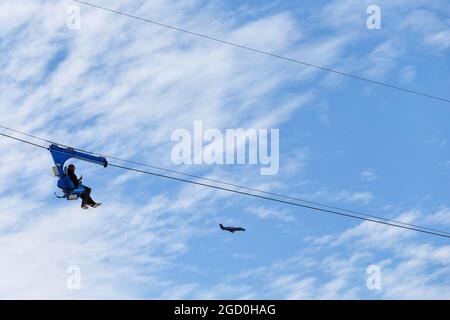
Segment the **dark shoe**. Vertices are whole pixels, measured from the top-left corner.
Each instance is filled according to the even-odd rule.
[[[100,206],[101,205],[103,204],[101,203],[96,203],[90,206],[93,208],[96,208]]]
[[[81,207],[83,209],[88,209],[88,206],[84,204],[82,204]]]

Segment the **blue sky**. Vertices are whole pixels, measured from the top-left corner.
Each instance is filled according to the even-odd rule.
[[[450,230],[449,190],[450,158],[449,104],[353,80],[179,33],[81,5],[81,29],[67,29],[68,8],[76,4],[71,1],[3,1],[0,5],[0,124],[81,148],[306,199],[445,230]],[[0,298],[194,298],[319,299],[332,298],[369,299],[450,298],[450,245],[447,240],[244,197],[79,162],[77,166],[103,207],[83,212],[77,203],[54,199],[56,181],[50,176],[51,156],[44,151],[11,141],[0,139],[0,163]],[[115,2],[98,0],[94,3],[241,44],[449,99],[450,6],[447,1],[356,1],[146,1],[134,0]],[[178,128],[192,129],[195,120],[201,120],[209,128],[275,128],[280,130],[280,170],[276,176],[261,176],[259,166],[178,166],[171,164],[171,133]],[[368,30],[366,8],[373,3],[382,9],[382,30]],[[381,266],[381,290],[368,290],[366,268],[371,265]],[[82,290],[67,290],[67,267],[80,266]],[[232,235],[218,230],[218,223],[246,226],[246,233]]]

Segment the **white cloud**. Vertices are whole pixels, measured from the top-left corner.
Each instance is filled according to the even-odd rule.
[[[284,210],[277,210],[272,208],[268,208],[260,206],[256,206],[258,207],[250,207],[246,208],[247,211],[252,214],[261,219],[271,219],[269,218],[277,219],[284,222],[290,222],[295,220],[295,218],[286,211]]]
[[[442,50],[442,49],[446,49],[450,48],[450,30],[442,30],[444,31],[439,31],[436,33],[427,35],[426,41],[431,44]]]
[[[375,169],[369,168],[364,170],[361,173],[361,178],[364,180],[368,182],[377,180],[378,178],[378,176]]]
[[[450,208],[444,208],[434,213],[424,215],[423,220],[425,224],[432,224],[442,226],[442,225],[449,226],[450,224]]]
[[[443,139],[436,137],[432,137],[425,140],[425,143],[441,149],[445,148],[447,145],[447,141],[444,139]]]
[[[351,192],[346,190],[342,190],[342,191],[335,195],[332,199],[332,200],[337,202],[354,203],[368,204],[369,203],[374,199],[374,195],[370,192],[367,191],[363,192]]]
[[[336,191],[332,191],[323,189],[310,194],[306,194],[301,197],[311,200],[315,200],[329,203],[330,202],[338,202],[350,204],[367,204],[371,202],[375,197],[371,192],[367,191],[350,191],[346,190]]]
[[[405,66],[400,72],[400,76],[402,81],[407,82],[412,82],[416,77],[416,71],[414,67],[410,66]]]

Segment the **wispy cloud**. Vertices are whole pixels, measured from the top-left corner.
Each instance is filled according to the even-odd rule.
[[[378,179],[378,176],[375,169],[370,168],[363,170],[361,173],[361,178],[366,181],[371,182],[369,181],[374,181]]]
[[[295,220],[295,218],[286,211],[284,210],[275,210],[272,208],[267,208],[259,206],[260,207],[250,207],[246,209],[248,212],[252,214],[261,219],[267,219],[271,218],[280,220],[285,222],[289,222]]]
[[[350,191],[346,190],[336,191],[320,190],[312,194],[308,194],[304,196],[307,198],[313,200],[329,202],[337,202],[351,204],[367,204],[371,202],[375,197],[371,192],[367,191]]]

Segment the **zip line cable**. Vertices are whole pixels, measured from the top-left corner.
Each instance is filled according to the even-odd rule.
[[[256,192],[268,195],[301,202],[314,205],[319,206],[330,209],[342,211],[357,214],[361,216],[388,221],[399,224],[411,227],[421,228],[422,229],[440,233],[445,233],[450,236],[450,233],[435,229],[431,228],[422,227],[404,222],[368,214],[353,210],[346,209],[317,202],[311,201],[296,197],[288,196],[277,193],[266,191],[259,189],[254,188],[231,183],[209,178],[168,169],[156,166],[124,159],[119,158],[102,154],[93,153],[93,154],[120,161],[141,166],[159,170],[184,176],[194,178],[201,180],[212,182],[237,188]]]
[[[436,230],[418,226],[411,225],[403,223],[398,223],[393,220],[372,216],[371,218],[358,216],[353,214],[340,212],[333,210],[315,207],[310,205],[301,204],[286,200],[277,199],[272,197],[253,194],[251,193],[204,183],[157,173],[119,165],[115,164],[109,164],[109,166],[121,169],[168,179],[176,181],[188,183],[234,193],[271,201],[295,206],[317,211],[355,219],[376,223],[399,228],[414,231],[446,238],[450,238],[450,234],[444,231]],[[0,133],[0,135],[17,141],[48,150],[46,147],[21,139],[6,134]]]
[[[272,192],[265,191],[263,190],[240,185],[226,182],[223,181],[185,173],[180,171],[172,170],[156,166],[143,163],[120,158],[102,153],[97,153],[77,148],[73,148],[69,146],[55,142],[39,137],[0,125],[1,128],[46,142],[51,143],[70,148],[87,153],[123,162],[159,170],[184,176],[221,184],[247,190],[291,200],[299,201],[301,202],[336,210],[348,212],[371,218],[380,219],[412,227],[419,227],[415,225],[395,220],[367,214],[361,212],[337,207],[317,202],[311,201],[296,197],[288,196]],[[436,232],[443,232],[430,228],[420,227],[421,228]]]
[[[187,34],[213,41],[245,50],[290,62],[332,73],[342,76],[393,89],[405,93],[417,95],[428,98],[445,102],[450,103],[450,99],[445,98],[414,90],[404,88],[399,86],[378,81],[361,76],[345,72],[314,64],[262,50],[231,42],[214,37],[202,34],[152,20],[144,18],[127,13],[80,0],[72,0],[75,2],[95,8],[124,16],[162,27],[167,28]]]
[[[0,134],[0,135],[5,137],[13,139],[18,141],[21,142],[34,146],[39,147],[45,149],[49,149],[45,147],[28,141],[21,139],[8,135],[1,133]]]
[[[58,143],[45,139],[38,137],[34,135],[17,130],[7,127],[0,125],[0,128],[3,129],[16,133],[29,137],[49,143],[54,144],[58,144]],[[59,145],[61,145],[60,143]]]
[[[20,131],[0,125],[0,128],[4,129],[36,139],[46,142],[73,149],[79,151],[115,160],[123,162],[159,170],[201,180],[217,183],[237,188],[256,192],[268,195],[301,202],[318,206],[330,209],[342,211],[355,214],[366,217],[386,221],[393,223],[415,228],[419,228],[433,232],[441,233],[445,233],[450,236],[450,233],[439,230],[419,226],[396,220],[363,213],[359,211],[351,210],[307,200],[301,198],[289,196],[240,185],[226,182],[223,181],[185,173],[180,171],[172,170],[156,166],[130,160],[120,158],[102,153],[97,153],[77,148],[75,148],[46,139]]]
[[[212,185],[180,178],[173,177],[165,175],[143,170],[122,166],[113,164],[109,164],[109,166],[132,171],[164,178],[193,184],[201,186],[207,187],[239,194],[286,204],[292,205],[313,210],[347,217],[381,224],[424,233],[438,236],[448,238],[450,239],[450,235],[443,231],[435,232],[429,231],[422,229],[404,226],[392,223],[374,219],[361,217],[349,214],[339,212],[296,203],[289,201],[277,199],[265,196],[257,195],[246,192],[236,190]]]

